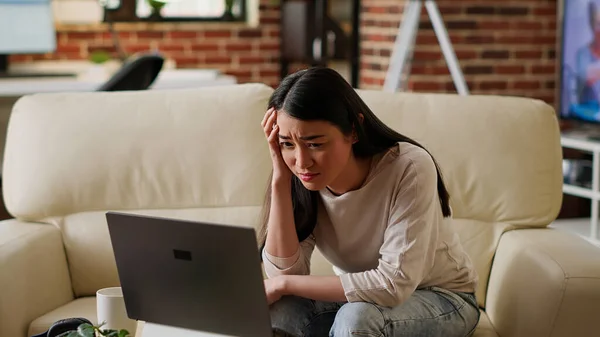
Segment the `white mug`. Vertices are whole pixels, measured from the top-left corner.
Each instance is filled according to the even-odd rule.
[[[137,328],[137,321],[129,318],[127,314],[121,287],[112,287],[98,290],[96,294],[98,324],[105,323],[100,329],[113,329],[118,331],[125,328],[131,335],[134,336]]]

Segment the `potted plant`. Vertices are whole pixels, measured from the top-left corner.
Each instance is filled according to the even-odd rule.
[[[109,329],[101,329],[104,323],[95,326],[88,323],[84,323],[79,325],[77,331],[72,331],[63,333],[56,337],[98,337],[102,336],[109,337],[131,337],[130,333],[124,329],[119,330]]]
[[[225,6],[224,14],[223,15],[222,19],[226,21],[231,21],[235,20],[235,16],[233,14],[233,7],[235,3],[235,0],[224,0]]]
[[[151,15],[149,17],[150,20],[156,21],[160,21],[162,18],[161,11],[164,6],[165,6],[167,1],[163,0],[146,0],[149,6],[151,7],[152,11]]]
[[[107,62],[112,59],[110,53],[104,50],[96,50],[89,53],[89,58],[88,58],[92,65],[88,67],[86,71],[80,75],[82,78],[86,78],[103,81],[107,80],[110,76],[110,72],[107,66]]]

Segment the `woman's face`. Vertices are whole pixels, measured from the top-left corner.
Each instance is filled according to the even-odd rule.
[[[352,157],[352,136],[345,136],[339,128],[326,121],[305,121],[294,118],[283,112],[278,112],[277,121],[279,128],[279,138],[282,155],[286,164],[293,174],[299,178],[307,189],[317,191],[333,184],[339,183],[340,175],[347,166]]]

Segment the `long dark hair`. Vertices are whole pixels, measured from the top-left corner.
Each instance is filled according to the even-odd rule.
[[[358,140],[352,147],[353,153],[357,158],[371,156],[386,151],[399,142],[406,142],[424,148],[417,142],[393,130],[378,119],[366,104],[344,78],[332,69],[319,67],[299,71],[284,78],[269,100],[268,108],[274,107],[278,111],[282,111],[295,118],[302,120],[322,120],[327,121],[338,127],[344,135],[350,135],[354,131]],[[306,239],[313,231],[317,221],[318,191],[307,190],[296,176],[292,176],[292,187],[291,194],[294,220],[299,241]],[[451,215],[449,204],[449,195],[444,183],[438,166],[434,159],[437,172],[437,188],[443,216],[447,217]],[[259,232],[259,246],[264,247],[269,216],[271,199],[271,184],[269,183],[266,193],[261,226]],[[361,123],[360,114],[364,117]]]

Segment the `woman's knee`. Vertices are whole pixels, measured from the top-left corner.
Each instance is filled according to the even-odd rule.
[[[303,329],[307,324],[308,317],[312,311],[313,306],[311,300],[293,296],[285,296],[278,301],[272,304],[270,308],[270,315],[272,328],[275,336],[302,336]]]
[[[338,337],[339,336],[360,335],[371,336],[383,336],[383,331],[385,324],[384,316],[377,306],[373,304],[364,302],[352,302],[343,305],[338,312],[330,332],[330,336]]]

